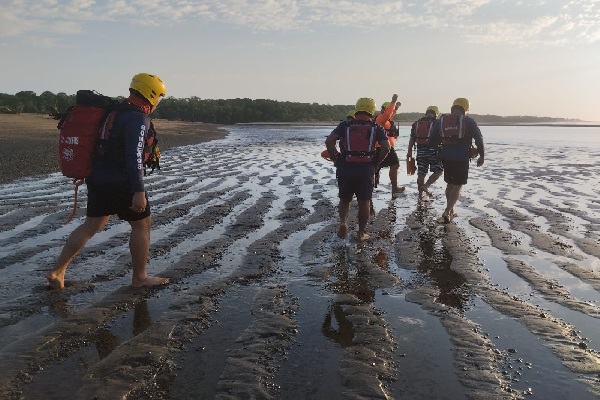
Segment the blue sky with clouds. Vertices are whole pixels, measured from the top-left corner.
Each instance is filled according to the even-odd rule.
[[[74,93],[81,88],[91,88],[111,96],[126,95],[131,76],[139,72],[157,73],[166,82],[168,95],[180,98],[195,96],[209,99],[244,98],[336,104],[352,104],[361,96],[373,97],[379,105],[398,92],[403,111],[424,111],[428,105],[437,105],[446,113],[455,97],[469,97],[472,113],[483,114],[552,116],[600,121],[597,110],[600,97],[600,0],[543,1],[491,0],[422,0],[416,1],[246,0],[143,0],[0,0],[0,48],[1,56],[0,92],[12,94],[24,90]]]

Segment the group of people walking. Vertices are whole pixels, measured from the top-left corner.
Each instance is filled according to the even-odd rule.
[[[361,242],[370,239],[366,229],[371,210],[373,188],[377,185],[381,168],[390,167],[389,176],[393,194],[404,192],[405,188],[398,185],[397,178],[399,167],[399,161],[395,147],[398,131],[393,119],[400,105],[398,96],[394,94],[391,102],[386,102],[382,105],[380,113],[376,115],[376,104],[372,98],[361,98],[356,102],[353,118],[349,117],[336,126],[325,141],[327,152],[336,165],[339,191],[339,212],[340,222],[337,234],[341,239],[348,235],[348,216],[352,199],[356,196],[358,207],[358,225],[357,240]],[[447,185],[445,191],[446,207],[438,221],[442,223],[450,223],[455,214],[454,208],[459,198],[462,186],[467,183],[470,159],[477,157],[477,167],[484,164],[484,145],[481,132],[476,122],[468,115],[470,104],[466,98],[457,98],[453,103],[449,114],[441,115],[437,106],[431,106],[427,108],[424,116],[412,124],[406,157],[409,161],[413,156],[413,150],[416,146],[417,182],[419,199],[429,199],[432,195],[429,188],[443,174]]]
[[[69,236],[54,266],[45,276],[52,288],[62,289],[65,285],[65,272],[71,261],[89,240],[107,224],[111,215],[116,215],[131,225],[129,244],[132,261],[132,287],[164,285],[169,282],[168,278],[149,275],[146,270],[149,255],[151,216],[150,205],[144,183],[144,162],[152,127],[150,116],[166,93],[165,84],[158,76],[142,72],[132,78],[129,88],[129,97],[124,100],[124,107],[111,121],[110,136],[114,142],[109,155],[93,159],[91,175],[85,179],[87,187],[87,208],[85,220]],[[369,240],[366,228],[371,211],[372,193],[381,168],[389,168],[389,176],[393,194],[401,193],[406,189],[398,184],[399,159],[395,147],[398,131],[393,119],[400,105],[395,93],[390,102],[384,102],[378,115],[374,100],[370,98],[359,98],[352,113],[333,130],[326,140],[327,149],[338,170],[340,224],[337,233],[342,239],[348,235],[348,216],[352,199],[356,196],[358,204],[358,241]],[[481,133],[475,121],[466,115],[469,110],[469,101],[460,97],[453,102],[451,113],[440,117],[437,107],[429,107],[424,117],[415,122],[412,127],[407,157],[411,157],[414,145],[417,150],[419,196],[430,195],[429,188],[443,172],[447,184],[446,193],[447,205],[440,222],[449,223],[455,214],[454,210],[462,185],[467,183],[471,143],[475,141],[478,155],[477,166],[484,163],[484,149]],[[429,169],[433,174],[425,181]]]

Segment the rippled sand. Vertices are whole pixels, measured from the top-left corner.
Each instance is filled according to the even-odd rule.
[[[44,278],[67,236],[85,214],[83,203],[74,222],[64,225],[72,204],[71,184],[58,173],[0,185],[0,397],[11,399],[113,398],[330,399],[402,398],[411,399],[513,399],[530,396],[541,399],[591,399],[599,397],[600,333],[598,329],[600,276],[598,224],[599,215],[597,152],[529,147],[526,155],[516,146],[489,146],[485,167],[473,169],[451,225],[436,223],[444,206],[442,182],[432,186],[436,198],[431,202],[417,202],[415,178],[402,176],[408,192],[392,198],[385,172],[375,195],[376,214],[367,228],[375,238],[366,244],[337,239],[337,193],[333,168],[319,157],[323,144],[299,142],[269,147],[229,139],[170,149],[164,153],[162,173],[147,177],[153,216],[150,273],[172,278],[166,288],[130,289],[128,226],[115,219],[88,244],[67,270],[67,287],[59,293],[48,289]],[[355,214],[349,232],[356,234]]]

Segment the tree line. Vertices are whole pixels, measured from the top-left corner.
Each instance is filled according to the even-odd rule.
[[[353,109],[355,105],[336,105],[242,98],[228,99],[202,99],[198,97],[193,97],[180,99],[172,97],[167,97],[161,101],[160,105],[153,114],[154,118],[220,124],[275,122],[313,122],[338,121],[345,118],[349,111]],[[46,90],[39,95],[32,91],[22,91],[13,95],[0,92],[0,107],[6,107],[10,109],[16,109],[20,108],[22,113],[36,113],[40,114],[63,113],[67,108],[75,103],[75,94],[69,95],[63,92],[55,94]],[[559,118],[520,116],[507,117],[492,115],[477,115],[471,114],[478,122],[487,123],[522,123],[563,122],[568,120]],[[423,113],[415,112],[400,113],[396,114],[395,121],[406,122],[414,121],[423,116]]]

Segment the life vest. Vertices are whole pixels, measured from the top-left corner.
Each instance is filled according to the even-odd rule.
[[[422,118],[415,123],[415,133],[416,143],[419,145],[429,145],[431,136],[434,119],[432,118]]]
[[[158,145],[158,140],[156,131],[154,127],[153,122],[150,122],[150,126],[147,133],[144,150],[144,162],[150,161],[153,157],[154,158],[159,161],[160,157],[160,151]]]
[[[440,118],[441,133],[442,143],[447,145],[454,144],[463,143],[464,141],[466,125],[466,119],[464,115],[447,114]]]
[[[375,129],[376,125],[372,122],[364,123],[351,122],[346,128],[342,139],[343,147],[342,156],[347,163],[370,163],[373,161],[375,154]]]

